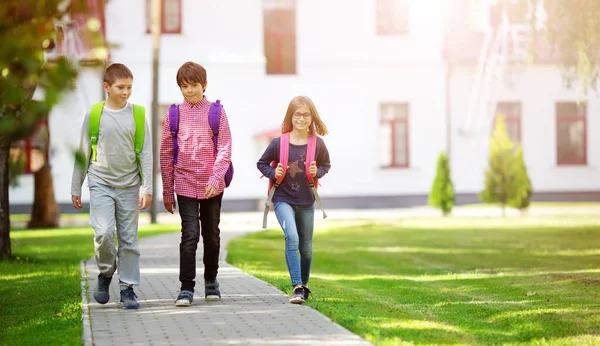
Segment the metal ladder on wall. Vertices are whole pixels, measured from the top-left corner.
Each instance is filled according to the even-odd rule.
[[[514,62],[519,63],[523,61],[526,53],[525,41],[527,27],[523,25],[511,25],[504,13],[503,19],[496,29],[489,28],[485,33],[473,84],[471,90],[467,113],[463,124],[459,131],[463,135],[475,137],[480,131],[482,127],[494,115],[496,103],[492,90],[503,77],[508,64]]]

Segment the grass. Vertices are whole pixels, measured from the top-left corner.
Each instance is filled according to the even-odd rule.
[[[571,217],[525,217],[486,219],[451,218],[447,219],[410,219],[386,223],[362,222],[358,224],[319,222],[313,245],[313,264],[310,286],[314,294],[307,304],[328,316],[343,326],[377,345],[422,344],[600,344],[600,216],[575,216]],[[283,236],[281,230],[270,230],[233,240],[228,247],[228,262],[290,293],[289,276],[285,265]]]
[[[0,345],[74,345],[81,344],[82,324],[80,260],[93,257],[93,231],[89,226],[48,230],[11,230],[12,260],[7,262],[0,262],[0,334]],[[153,236],[178,229],[168,225],[151,225],[139,227],[139,237]]]
[[[600,208],[600,202],[588,201],[581,201],[579,202],[532,202],[530,207],[537,208]],[[501,207],[497,204],[474,203],[476,204],[465,204],[457,207],[478,208],[499,208]]]

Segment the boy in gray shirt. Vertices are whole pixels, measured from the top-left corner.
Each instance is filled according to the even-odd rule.
[[[140,277],[139,258],[140,254],[137,241],[139,211],[148,207],[152,200],[152,152],[151,133],[143,115],[144,108],[127,102],[131,94],[133,74],[125,65],[116,63],[107,67],[104,74],[103,87],[108,96],[106,100],[94,106],[85,116],[82,127],[79,151],[84,162],[75,162],[71,186],[72,202],[76,209],[82,210],[81,187],[87,174],[90,193],[90,223],[94,230],[95,258],[100,272],[94,294],[95,300],[102,305],[110,300],[109,287],[113,275],[118,268],[120,291],[120,302],[124,308],[136,310],[139,306],[132,285],[139,285]],[[118,252],[114,242],[115,228],[118,239]],[[140,128],[136,131],[136,122]]]

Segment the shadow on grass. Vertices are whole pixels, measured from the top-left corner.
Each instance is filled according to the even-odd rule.
[[[564,338],[587,334],[596,334],[600,332],[600,306],[597,302],[597,296],[591,295],[589,284],[559,280],[549,282],[547,277],[534,277],[535,282],[519,282],[506,287],[503,278],[479,280],[464,280],[459,283],[451,281],[432,282],[417,282],[405,280],[366,279],[358,280],[327,280],[316,277],[311,283],[314,294],[309,304],[352,331],[368,339],[374,336],[380,341],[400,340],[415,343],[495,343],[530,342],[541,338],[550,339]],[[536,293],[528,297],[529,292]]]
[[[3,274],[0,278],[0,318],[2,327],[0,333],[0,339],[3,345],[23,345],[78,344],[81,333],[80,277],[78,264],[63,262],[62,266],[35,263],[1,264],[0,270]],[[11,268],[7,269],[10,264]]]
[[[354,332],[375,343],[470,343],[499,344],[551,340],[572,343],[600,333],[600,251],[597,240],[600,235],[600,227],[582,226],[505,228],[475,227],[464,229],[442,229],[367,224],[354,227],[340,227],[316,233],[313,246],[313,262],[310,286],[314,293],[308,304]],[[285,264],[283,236],[280,231],[266,231],[235,240],[230,244],[227,261],[285,290],[290,286]]]

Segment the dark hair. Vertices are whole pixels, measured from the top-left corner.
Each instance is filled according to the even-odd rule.
[[[176,77],[177,83],[180,88],[184,83],[200,83],[203,87],[204,92],[206,87],[207,81],[207,73],[205,69],[200,65],[196,63],[188,61],[181,66],[178,71]]]
[[[119,78],[129,78],[133,79],[133,75],[130,69],[126,65],[119,63],[113,63],[106,68],[104,73],[104,77],[103,81],[110,86]]]

